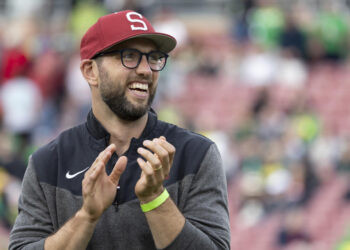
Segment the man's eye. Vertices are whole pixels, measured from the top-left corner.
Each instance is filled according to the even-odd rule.
[[[150,60],[155,61],[161,60],[160,59],[160,57],[156,56],[150,56]]]
[[[123,54],[123,58],[126,59],[134,59],[138,58],[138,53],[134,52],[124,52]]]
[[[149,57],[150,60],[154,61],[158,61],[162,59],[163,58],[161,54],[151,54]]]

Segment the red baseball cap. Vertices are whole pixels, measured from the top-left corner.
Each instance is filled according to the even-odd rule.
[[[170,35],[163,33],[156,32],[148,20],[140,14],[131,10],[126,10],[100,17],[96,23],[89,28],[81,40],[80,51],[81,60],[93,58],[96,54],[105,50],[121,42],[138,37],[146,38],[152,40],[157,46],[160,51],[167,53],[174,49],[176,45],[176,39]]]

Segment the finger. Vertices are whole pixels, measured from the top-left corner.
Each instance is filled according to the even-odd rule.
[[[83,182],[85,182],[85,186],[86,186],[85,190],[89,193],[93,192],[95,186],[98,181],[99,177],[103,174],[107,175],[106,174],[105,170],[105,166],[109,159],[110,159],[113,146],[111,146],[102,151],[99,156],[100,157],[98,161],[94,163],[91,167],[85,174]]]
[[[153,169],[160,169],[162,166],[162,164],[159,158],[150,151],[144,148],[140,147],[141,148],[138,148],[137,152],[147,160],[151,165]]]
[[[115,145],[113,144],[111,144],[102,151],[99,154],[96,158],[94,162],[97,162],[102,159],[106,152],[111,152],[112,155],[113,151],[114,149],[115,151]]]
[[[111,156],[111,151],[102,151],[99,155],[95,161],[89,169],[85,174],[85,176],[90,176],[92,172],[94,172],[99,165],[102,164],[104,166],[106,165],[109,160]]]
[[[123,156],[119,158],[114,167],[110,175],[109,176],[110,181],[115,185],[118,185],[119,181],[120,178],[126,167],[127,163],[127,157]]]
[[[90,174],[89,177],[93,182],[97,182],[96,181],[105,168],[105,165],[101,162],[97,164],[96,165]]]
[[[155,176],[157,181],[162,183],[164,180],[164,178],[167,174],[168,176],[169,168],[169,164],[168,162],[166,163],[161,162],[161,165],[156,168],[153,169],[154,173],[154,177]],[[156,158],[157,157],[159,159],[157,155],[158,154],[154,154]]]
[[[143,145],[151,150],[159,156],[162,157],[168,157],[168,151],[163,147],[160,139],[156,138],[151,141],[149,140],[145,140],[143,143]]]
[[[115,150],[115,145],[113,144],[109,145],[103,152],[104,152],[102,156],[101,157],[100,162],[101,160],[103,164],[106,165],[110,159],[112,155]]]
[[[94,187],[96,183],[98,178],[102,172],[103,168],[104,170],[104,165],[101,163],[97,164],[95,164],[95,167],[89,172],[90,173],[85,175],[83,182],[84,191],[87,193],[91,193],[94,189]]]
[[[165,136],[164,138],[162,135],[158,141],[158,142],[162,147],[163,148],[168,152],[169,163],[169,167],[168,172],[169,172],[171,167],[173,163],[174,158],[176,150],[176,148],[170,143],[165,140]],[[162,139],[163,137],[164,139]]]
[[[99,162],[101,157],[104,155],[104,151],[101,151],[94,161],[91,166],[85,174],[86,175],[90,173],[94,168],[93,167]]]
[[[113,144],[111,144],[103,151],[108,151],[112,153],[116,151],[116,147],[115,144],[111,143]]]
[[[155,182],[153,176],[154,172],[153,168],[142,159],[140,158],[138,158],[137,161],[139,165],[142,170],[141,178],[143,176],[144,176],[146,180],[146,181],[149,186],[154,185]]]
[[[104,164],[108,164],[107,163],[109,160],[111,156],[116,149],[116,146],[114,144],[110,144],[103,152],[102,150],[102,155],[101,155],[99,160],[102,160]],[[107,156],[109,157],[106,157]]]
[[[160,144],[160,140],[156,138],[152,141],[146,140],[143,142],[144,146],[145,146],[154,152],[155,156],[161,161],[161,164],[166,172],[168,171],[169,167],[169,154]]]
[[[157,182],[158,183],[162,183],[164,179],[164,169],[162,165],[157,163],[160,162],[160,161],[158,157],[156,154],[153,154],[155,158],[157,158],[158,160],[156,164],[152,165],[149,161],[145,162],[147,166],[146,166],[148,170],[152,170],[148,173],[146,173],[150,176],[147,178],[152,178],[152,184]],[[150,180],[147,181],[150,182]]]
[[[94,169],[94,166],[102,160],[104,165],[106,165],[114,151],[116,150],[116,146],[114,144],[110,144],[105,150],[101,151],[97,157],[96,158],[92,165],[89,169],[85,174],[85,175],[89,175],[91,171],[95,170]]]
[[[154,167],[155,172],[155,176],[158,182],[162,182],[164,179],[168,179],[169,177],[170,168],[172,164],[172,162],[170,162],[169,153],[161,146],[160,141],[165,139],[165,137],[161,137],[163,138],[157,138],[153,139],[153,141],[146,140],[143,144],[153,151],[156,158],[157,157],[161,162],[161,166],[154,165],[157,167]]]
[[[169,156],[171,159],[172,160],[175,154],[176,150],[176,149],[172,144],[165,140],[165,139],[165,137],[161,136],[161,138],[164,138],[164,139],[162,139],[158,140],[158,142],[169,154]]]

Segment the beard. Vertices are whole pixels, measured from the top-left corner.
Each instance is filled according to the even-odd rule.
[[[110,76],[107,71],[99,67],[101,83],[100,86],[100,94],[103,100],[112,111],[116,115],[121,119],[127,121],[134,121],[140,118],[148,112],[153,101],[155,94],[155,90],[149,89],[150,94],[146,105],[141,105],[137,106],[131,103],[127,98],[125,94],[127,88],[113,82]]]

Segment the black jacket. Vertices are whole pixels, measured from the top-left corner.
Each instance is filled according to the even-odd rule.
[[[120,188],[117,193],[116,199],[113,205],[105,211],[96,227],[95,232],[89,244],[87,249],[156,249],[146,220],[134,191],[135,185],[141,174],[141,170],[136,161],[139,156],[136,151],[146,139],[151,140],[163,135],[176,149],[173,165],[170,172],[170,178],[164,182],[173,200],[186,219],[185,227],[180,234],[167,249],[229,249],[229,241],[230,237],[228,216],[226,183],[220,156],[214,143],[207,138],[170,124],[158,120],[156,114],[150,111],[147,124],[140,138],[132,138],[128,151],[124,154],[128,159],[128,163],[119,183]],[[10,237],[10,249],[38,249],[43,249],[44,239],[59,229],[82,205],[82,188],[81,183],[85,172],[91,165],[99,153],[105,149],[108,145],[110,135],[90,112],[85,123],[61,133],[55,140],[40,149],[32,155],[23,182],[23,188],[19,204],[19,213]],[[108,175],[118,158],[117,155],[113,154],[106,168]]]

